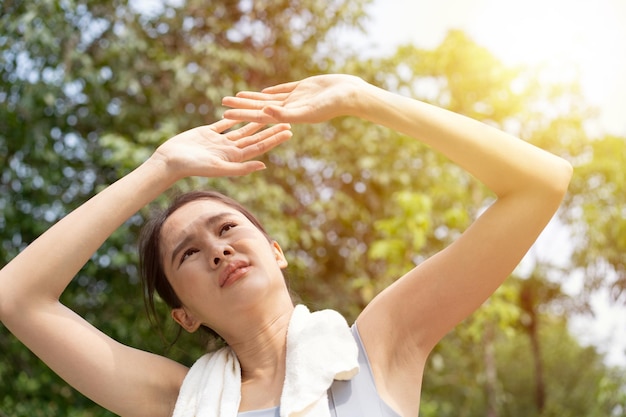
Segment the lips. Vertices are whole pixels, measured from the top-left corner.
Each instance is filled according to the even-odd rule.
[[[220,287],[226,287],[230,285],[236,281],[248,272],[250,264],[248,262],[240,260],[240,261],[235,260],[228,263],[224,268],[220,274],[218,283]]]

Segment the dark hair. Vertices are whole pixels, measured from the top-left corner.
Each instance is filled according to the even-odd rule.
[[[223,194],[213,191],[192,191],[177,196],[166,209],[151,216],[142,229],[139,240],[139,268],[143,291],[144,301],[149,319],[153,324],[159,326],[159,321],[155,303],[155,291],[166,304],[172,309],[183,306],[181,302],[167,278],[164,271],[161,249],[161,231],[165,222],[174,212],[188,203],[200,200],[214,200],[226,205],[242,213],[256,227],[262,232],[269,242],[273,241],[259,220],[247,209],[237,201]],[[217,336],[217,334],[203,325],[204,329]],[[179,338],[181,328],[172,344]]]

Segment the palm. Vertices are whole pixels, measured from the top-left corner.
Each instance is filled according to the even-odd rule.
[[[265,167],[261,162],[248,160],[266,152],[281,143],[289,139],[291,134],[288,130],[289,126],[284,124],[261,130],[264,125],[253,123],[225,133],[221,133],[238,123],[230,120],[222,120],[213,124],[194,128],[179,134],[164,143],[156,151],[153,157],[165,161],[178,177],[195,176],[213,177],[235,175],[243,175]]]
[[[355,83],[363,82],[356,77],[345,75],[324,75],[311,77],[301,81],[284,84],[264,89],[261,93],[251,92],[241,92],[235,97],[225,97],[222,104],[234,108],[227,111],[224,116],[236,120],[245,120],[261,122],[292,122],[315,123],[326,121],[335,117],[348,114],[351,106],[350,98]]]

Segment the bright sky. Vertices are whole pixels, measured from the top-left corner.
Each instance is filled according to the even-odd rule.
[[[412,43],[420,47],[435,48],[443,39],[448,30],[457,28],[463,30],[478,43],[486,47],[507,64],[548,62],[561,77],[573,73],[572,68],[578,68],[585,94],[592,104],[599,106],[601,111],[599,128],[606,132],[626,137],[626,27],[626,1],[620,0],[374,0],[369,10],[371,18],[366,39],[355,40],[357,44],[369,45],[368,54],[389,54],[401,43]]]
[[[529,64],[548,63],[560,77],[573,73],[572,68],[578,68],[584,93],[589,101],[600,109],[599,131],[626,137],[626,0],[382,0],[374,0],[369,10],[371,19],[366,37],[347,37],[346,44],[354,46],[363,46],[362,53],[367,56],[392,54],[398,44],[412,43],[419,47],[433,48],[441,43],[449,29],[462,29],[477,43],[486,47],[507,64]],[[609,306],[607,294],[598,294],[593,300],[596,319],[584,318],[573,320],[573,328],[584,343],[593,343],[608,355],[607,359],[610,364],[626,365],[626,308]],[[534,251],[559,243],[569,238],[547,230]],[[580,286],[581,280],[576,278],[573,287]]]

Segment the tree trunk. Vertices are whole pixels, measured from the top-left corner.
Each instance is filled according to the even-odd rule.
[[[487,404],[486,417],[498,417],[497,396],[497,368],[495,354],[494,337],[495,339],[495,324],[489,320],[486,324],[484,336],[484,358],[486,378],[486,386]]]
[[[523,310],[527,316],[523,325],[530,339],[535,372],[535,403],[538,413],[541,414],[545,406],[546,397],[543,370],[538,329],[538,316],[536,306],[538,303],[536,293],[533,289],[530,281],[522,288],[521,295],[521,305]]]

